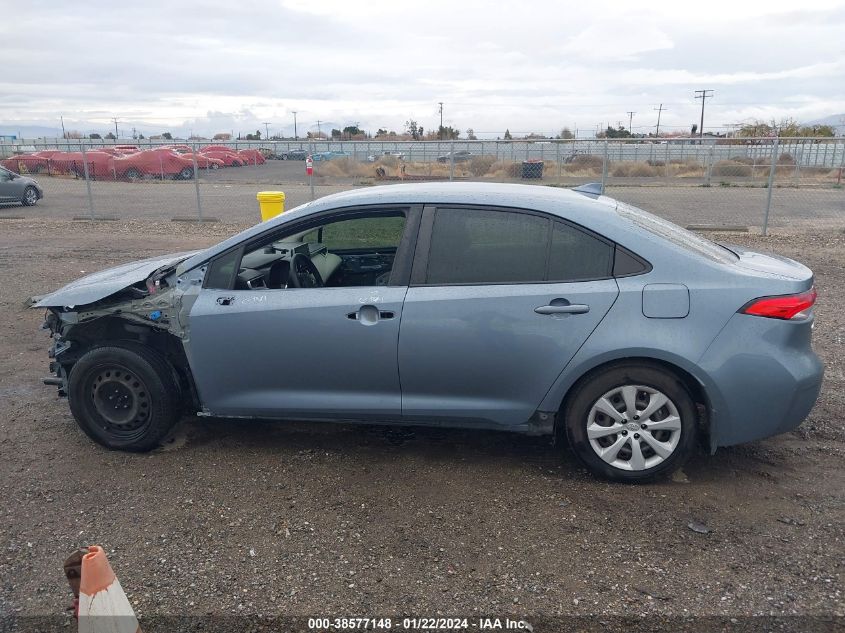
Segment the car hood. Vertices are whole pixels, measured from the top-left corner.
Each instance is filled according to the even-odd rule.
[[[66,307],[71,308],[92,303],[107,297],[129,286],[144,280],[157,270],[174,265],[200,251],[191,251],[162,256],[136,261],[100,271],[75,280],[62,288],[49,294],[32,298],[32,307]]]

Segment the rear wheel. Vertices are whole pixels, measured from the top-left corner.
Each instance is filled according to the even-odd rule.
[[[25,190],[21,200],[22,205],[27,206],[33,206],[37,203],[39,198],[37,190],[32,186],[28,186]]]
[[[134,167],[130,167],[125,173],[126,178],[132,180],[139,179],[142,175],[139,169]]]
[[[684,385],[675,376],[656,366],[643,364],[631,364],[614,367],[591,377],[578,387],[569,400],[564,412],[567,436],[574,451],[594,474],[617,481],[642,482],[673,472],[685,462],[695,447],[697,426],[695,404]]]
[[[193,178],[193,169],[190,167],[183,167],[179,173],[179,178],[183,180],[189,180]]]
[[[155,448],[179,419],[179,391],[168,363],[155,351],[139,346],[113,346],[96,348],[83,355],[70,371],[68,396],[72,414],[83,431],[94,441],[108,448],[132,451],[147,451]]]

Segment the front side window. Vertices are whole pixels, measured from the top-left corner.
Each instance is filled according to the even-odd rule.
[[[614,248],[612,244],[566,223],[533,214],[491,209],[438,209],[433,224],[426,279],[428,285],[462,284],[563,282],[605,278],[611,276]]]
[[[303,289],[319,287],[379,286],[389,284],[396,256],[405,229],[406,219],[404,210],[363,212],[327,220],[307,229],[290,229],[271,235],[246,248],[241,257],[237,251],[221,256],[212,262],[205,283],[205,287],[222,288],[229,284],[240,290],[269,290]]]

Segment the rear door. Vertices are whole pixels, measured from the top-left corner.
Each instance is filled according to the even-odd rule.
[[[404,303],[399,342],[399,370],[402,389],[402,412],[405,419],[436,417],[484,424],[517,425],[529,421],[557,377],[607,313],[619,293],[612,274],[614,244],[594,234],[550,216],[523,210],[473,207],[425,209],[409,290]]]

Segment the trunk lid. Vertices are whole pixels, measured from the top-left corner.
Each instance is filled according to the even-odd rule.
[[[778,255],[769,253],[763,253],[732,244],[720,243],[724,247],[736,254],[739,259],[734,265],[744,273],[762,278],[784,281],[782,293],[799,292],[809,289],[813,284],[814,276],[812,270],[797,261]],[[776,283],[778,289],[782,286]],[[776,290],[773,294],[780,294]]]

